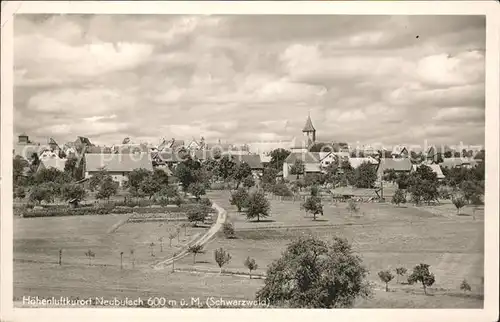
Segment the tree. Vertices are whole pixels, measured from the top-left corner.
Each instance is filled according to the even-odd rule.
[[[86,194],[86,192],[82,185],[78,184],[64,184],[62,188],[62,196],[65,201],[71,200],[75,200],[77,204],[78,203],[85,198]]]
[[[150,254],[153,258],[155,256],[154,252],[154,248],[155,244],[156,243],[152,242],[148,245],[150,248]]]
[[[374,183],[377,179],[376,168],[374,165],[367,162],[363,162],[361,165],[354,170],[355,183],[354,185],[359,188],[372,188]]]
[[[243,186],[246,188],[250,188],[254,186],[255,186],[255,181],[252,175],[248,176],[243,180]]]
[[[296,178],[299,179],[299,176],[305,173],[305,165],[303,161],[299,159],[297,159],[291,167],[290,170],[290,174],[295,175],[296,175]]]
[[[178,191],[176,187],[172,185],[164,185],[159,192],[159,195],[163,197],[166,197],[167,203],[179,196],[179,195]]]
[[[360,212],[359,211],[359,207],[357,203],[353,200],[351,198],[348,202],[347,207],[348,211],[352,214]]]
[[[92,175],[89,180],[89,187],[90,191],[93,191],[98,190],[105,178],[108,178],[109,176],[108,172],[103,168],[100,169],[100,170]]]
[[[203,252],[203,246],[200,244],[195,244],[188,247],[188,252],[193,254],[193,264],[197,263],[196,262],[196,255]]]
[[[29,198],[29,200],[41,204],[42,201],[45,201],[47,203],[53,202],[55,194],[53,187],[48,183],[41,183],[43,184],[33,186],[30,191]]]
[[[292,152],[281,148],[279,148],[270,152],[271,160],[269,164],[271,168],[273,168],[277,170],[278,171],[282,170],[284,161],[291,153]]]
[[[273,186],[276,182],[276,178],[280,170],[277,169],[272,167],[268,167],[263,170],[262,181],[263,185],[268,185]]]
[[[143,168],[138,168],[140,169],[135,169],[129,173],[128,174],[127,186],[130,190],[132,192],[138,192],[141,187],[142,182],[151,175],[151,172]]]
[[[225,155],[219,160],[218,175],[224,180],[226,180],[231,177],[234,173],[236,167],[236,163],[227,155]]]
[[[113,179],[109,176],[105,178],[101,184],[97,193],[96,196],[97,199],[106,199],[109,201],[110,197],[116,194],[118,189],[118,183],[113,181]]]
[[[316,216],[319,214],[323,215],[323,206],[320,198],[316,196],[311,196],[306,199],[306,200],[302,205],[303,209],[305,209],[305,211],[313,214],[313,220],[316,220]]]
[[[230,239],[234,238],[235,234],[234,226],[233,224],[229,222],[225,222],[222,226],[223,233],[226,238]]]
[[[397,283],[399,283],[399,276],[404,276],[406,274],[407,270],[407,269],[403,267],[399,267],[397,268],[396,269],[397,279]]]
[[[166,172],[160,169],[155,169],[153,172],[153,177],[155,181],[159,183],[161,187],[167,186],[169,183],[169,178]]]
[[[282,255],[280,259],[274,261],[268,268],[264,285],[256,295],[257,299],[266,299],[277,306],[292,308],[341,308],[352,307],[357,297],[366,297],[370,295],[370,288],[367,278],[368,271],[362,264],[361,258],[353,253],[351,246],[346,239],[335,237],[330,245],[322,240],[315,237],[301,237],[289,245]]]
[[[220,273],[222,273],[222,267],[226,264],[231,260],[231,255],[221,247],[221,248],[215,250],[214,253],[214,258],[220,269]]]
[[[273,187],[272,191],[274,195],[285,197],[292,196],[293,194],[287,186],[287,185],[282,183],[278,183]]]
[[[411,173],[408,179],[408,183],[409,191],[411,192],[412,200],[417,205],[424,201],[430,204],[430,202],[436,200],[439,196],[437,175],[433,172],[431,168],[425,165],[422,165],[417,168],[417,170]]]
[[[55,168],[44,168],[38,170],[35,175],[34,180],[36,184],[49,183],[63,184],[67,183],[71,181],[71,178],[65,173]]]
[[[205,218],[208,213],[207,206],[197,205],[187,210],[187,215],[188,221],[194,223],[195,228],[197,226],[198,222],[202,222],[206,219]]]
[[[252,175],[251,169],[249,165],[245,162],[240,162],[242,163],[237,164],[234,171],[233,177],[237,183],[236,188],[237,189],[243,180],[248,177]]]
[[[393,182],[397,180],[398,176],[398,175],[394,168],[393,170],[391,167],[391,169],[387,169],[384,171],[383,180],[390,182]]]
[[[468,291],[470,292],[471,291],[471,287],[469,283],[468,283],[466,279],[465,279],[461,282],[460,286],[460,290],[464,291],[464,293]]]
[[[172,247],[172,240],[176,238],[177,236],[176,231],[172,230],[170,230],[168,234],[169,243],[169,247]]]
[[[460,190],[462,191],[464,199],[465,199],[467,203],[469,203],[474,199],[476,200],[480,198],[480,197],[483,193],[481,188],[479,184],[471,180],[463,181],[460,185]]]
[[[452,202],[455,206],[457,209],[457,215],[460,215],[460,209],[464,207],[466,204],[467,203],[464,197],[459,195],[457,195],[452,197]]]
[[[261,217],[268,217],[270,209],[270,204],[265,196],[264,192],[259,190],[260,191],[255,191],[251,193],[248,198],[247,207],[247,211],[246,215],[247,219],[252,219],[256,217],[259,222]]]
[[[237,208],[239,213],[243,209],[241,208],[246,207],[249,195],[248,194],[247,190],[243,188],[239,188],[236,192],[232,193],[230,201],[231,205],[235,205]]]
[[[197,201],[199,201],[201,196],[206,194],[205,187],[204,185],[198,182],[197,182],[190,184],[188,191],[195,197]]]
[[[252,277],[252,271],[256,270],[258,267],[257,263],[256,263],[255,259],[249,257],[248,256],[244,262],[244,265],[249,271],[250,280]]]
[[[152,173],[150,173],[146,176],[145,176],[139,184],[139,190],[151,200],[152,196],[160,192],[162,188],[162,185]],[[162,172],[164,171],[159,170]]]
[[[158,239],[158,240],[160,244],[160,252],[163,252],[163,243],[164,237],[162,236],[161,235]]]
[[[78,159],[75,157],[69,157],[71,158],[67,158],[67,159],[64,166],[64,171],[67,175],[75,180],[79,180],[77,178],[77,167]]]
[[[23,184],[24,179],[25,169],[29,167],[29,162],[20,156],[15,156],[13,160],[13,184],[14,186],[18,185]]]
[[[404,193],[403,190],[399,189],[398,188],[392,198],[391,202],[399,207],[400,204],[402,204],[406,203],[406,198]]]
[[[415,266],[412,273],[408,278],[408,281],[411,285],[417,282],[423,283],[422,284],[424,290],[424,293],[427,294],[426,288],[431,286],[435,283],[435,278],[434,274],[430,273],[429,269],[430,265],[421,263],[421,264]]]
[[[20,186],[18,186],[14,189],[13,196],[14,198],[23,199],[26,197],[26,193],[24,187]]]
[[[89,262],[88,265],[91,266],[92,257],[93,258],[95,257],[95,253],[91,251],[93,250],[89,249],[86,253],[85,251],[85,254],[88,258]]]
[[[388,292],[389,291],[388,284],[392,279],[393,281],[394,275],[388,270],[383,270],[379,272],[378,275],[382,282],[384,282],[386,286],[386,292]]]

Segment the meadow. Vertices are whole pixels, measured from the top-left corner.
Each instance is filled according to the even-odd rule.
[[[256,273],[263,274],[270,263],[280,257],[281,253],[294,238],[306,234],[318,236],[327,240],[335,236],[348,238],[370,272],[369,279],[375,286],[374,295],[371,299],[360,299],[355,307],[464,307],[482,308],[484,225],[483,209],[477,210],[474,217],[471,209],[465,209],[462,216],[457,216],[454,207],[446,202],[434,207],[395,206],[387,203],[362,203],[358,214],[348,213],[345,203],[325,203],[325,213],[315,221],[300,208],[300,202],[271,200],[272,216],[260,222],[250,221],[229,204],[229,193],[225,191],[209,192],[208,197],[227,210],[236,231],[236,239],[226,239],[221,232],[205,246],[205,252],[197,256],[195,265],[192,256],[188,256],[175,263],[175,268],[183,270],[171,273],[169,268],[162,270],[151,269],[150,265],[171,255],[207,229],[188,227],[186,235],[182,228],[179,240],[174,239],[170,248],[167,231],[176,223],[151,222],[127,223],[110,233],[112,229],[129,215],[111,215],[72,217],[14,219],[14,296],[18,299],[24,295],[89,297],[94,296],[126,297],[161,296],[177,299],[181,298],[214,296],[235,299],[253,299],[257,290],[264,284],[262,279],[206,272],[219,270],[212,255],[215,248],[224,247],[233,257],[224,269],[230,272],[246,272],[243,262],[247,256],[255,258],[259,266]],[[391,292],[385,292],[377,275],[378,271],[403,266],[410,272],[415,264],[430,263],[430,269],[436,276],[436,281],[426,297],[418,284],[412,286],[396,282],[396,278],[390,284]],[[460,292],[459,284],[465,278],[471,284],[472,292],[466,296]],[[85,252],[90,248],[96,254],[90,267]],[[58,251],[63,248],[63,265],[57,265]],[[120,252],[123,252],[124,269],[120,269]],[[158,238],[164,236],[162,253]],[[129,249],[134,249],[134,265]],[[155,244],[152,257],[150,245]]]

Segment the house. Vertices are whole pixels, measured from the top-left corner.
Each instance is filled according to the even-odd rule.
[[[428,163],[424,163],[417,165],[413,165],[412,167],[412,171],[416,171],[419,166],[425,165],[431,168],[431,169],[436,175],[438,180],[444,179],[445,177],[439,164],[430,163],[426,162]]]
[[[377,174],[379,179],[383,178],[384,172],[388,170],[393,170],[397,173],[409,173],[412,169],[412,164],[409,158],[398,158],[392,159],[382,158],[379,163],[377,167]]]
[[[444,158],[442,163],[439,165],[443,168],[456,168],[454,167],[463,168],[471,168],[475,167],[478,163],[478,160],[466,158]]]
[[[29,140],[29,136],[22,132],[18,137],[18,142],[14,143],[14,147],[13,152],[14,156],[20,156],[28,161],[32,161],[36,154],[36,158],[46,148],[37,143],[35,143]]]
[[[259,176],[263,173],[264,167],[258,154],[250,154],[248,155],[233,155],[231,156],[233,161],[237,164],[242,162],[247,163],[250,167],[254,176]]]
[[[300,160],[304,165],[305,173],[321,173],[321,161],[319,152],[293,152],[284,160],[283,167],[283,178],[287,178],[290,174],[290,170],[297,160]]]
[[[39,165],[37,169],[37,172],[42,170],[43,169],[47,169],[54,168],[62,172],[64,172],[64,170],[67,159],[62,159],[58,157],[52,157],[54,158],[49,158],[41,159]]]
[[[150,149],[147,144],[142,143],[140,144],[127,144],[115,145],[111,147],[111,153],[130,154],[142,153],[146,153],[150,152]]]
[[[185,160],[189,155],[188,153],[169,150],[169,151],[162,152],[158,153],[153,153],[153,157],[152,161],[156,164],[161,165],[166,165],[170,167],[171,169],[181,162]]]
[[[113,147],[99,146],[91,146],[86,148],[85,153],[94,154],[108,154],[115,153],[112,148]]]
[[[320,164],[321,167],[324,168],[328,167],[331,164],[339,161],[339,157],[333,152],[319,152]]]
[[[394,146],[392,151],[391,154],[392,158],[407,158],[409,157],[409,153],[408,149],[404,146]]]
[[[93,145],[87,137],[84,137],[78,136],[74,143],[75,143],[76,146],[81,146],[79,147],[88,146],[86,147],[91,146]]]
[[[269,154],[260,154],[261,163],[262,163],[264,167],[267,167],[270,163],[272,158],[271,157]]]
[[[368,163],[374,166],[374,167],[378,166],[379,162],[378,160],[373,157],[363,157],[355,158],[350,157],[348,160],[352,168],[358,168],[361,164],[366,163]]]
[[[162,141],[158,147],[157,149],[160,153],[165,151],[174,150],[181,150],[186,148],[185,145],[185,141],[183,140],[178,140],[174,138],[172,138],[172,139],[168,141],[164,139]]]
[[[127,179],[127,175],[134,170],[141,168],[152,171],[153,169],[151,157],[150,153],[142,153],[140,154],[85,154],[85,178],[89,178],[94,174],[102,170],[106,171],[112,176],[113,180],[117,182],[122,186]]]

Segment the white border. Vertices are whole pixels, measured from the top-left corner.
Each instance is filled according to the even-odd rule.
[[[116,320],[145,319],[183,321],[234,319],[238,321],[252,321],[263,319],[274,321],[310,320],[347,321],[359,319],[381,321],[437,321],[450,319],[454,321],[494,321],[498,319],[498,266],[499,188],[498,184],[499,172],[499,81],[500,5],[495,1],[437,1],[421,2],[407,1],[367,2],[363,1],[333,2],[326,1],[268,2],[259,1],[239,2],[174,2],[132,1],[128,2],[86,1],[47,1],[27,2],[2,2],[1,87],[1,155],[3,159],[1,165],[1,204],[2,208],[0,225],[1,233],[1,259],[0,278],[1,284],[0,311],[2,321],[52,321],[56,318],[65,321],[102,319],[107,321]],[[13,15],[23,13],[97,13],[120,14],[310,14],[417,15],[442,14],[465,15],[487,15],[486,64],[486,169],[487,177],[485,198],[487,213],[485,220],[485,296],[484,309],[434,309],[430,310],[416,309],[289,310],[227,309],[223,310],[141,309],[12,309],[12,188],[11,161],[13,130],[13,22]]]

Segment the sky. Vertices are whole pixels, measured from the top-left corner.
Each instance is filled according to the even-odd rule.
[[[481,16],[260,16],[104,15],[16,15],[14,28],[14,135],[25,132],[33,139],[45,143],[50,136],[60,142],[74,141],[77,136],[88,136],[93,143],[113,145],[128,137],[134,142],[158,143],[161,138],[197,139],[203,136],[206,140],[238,143],[287,140],[299,135],[309,113],[317,132],[317,140],[369,144],[423,144],[424,139],[434,144],[484,144],[485,106],[485,18]]]

